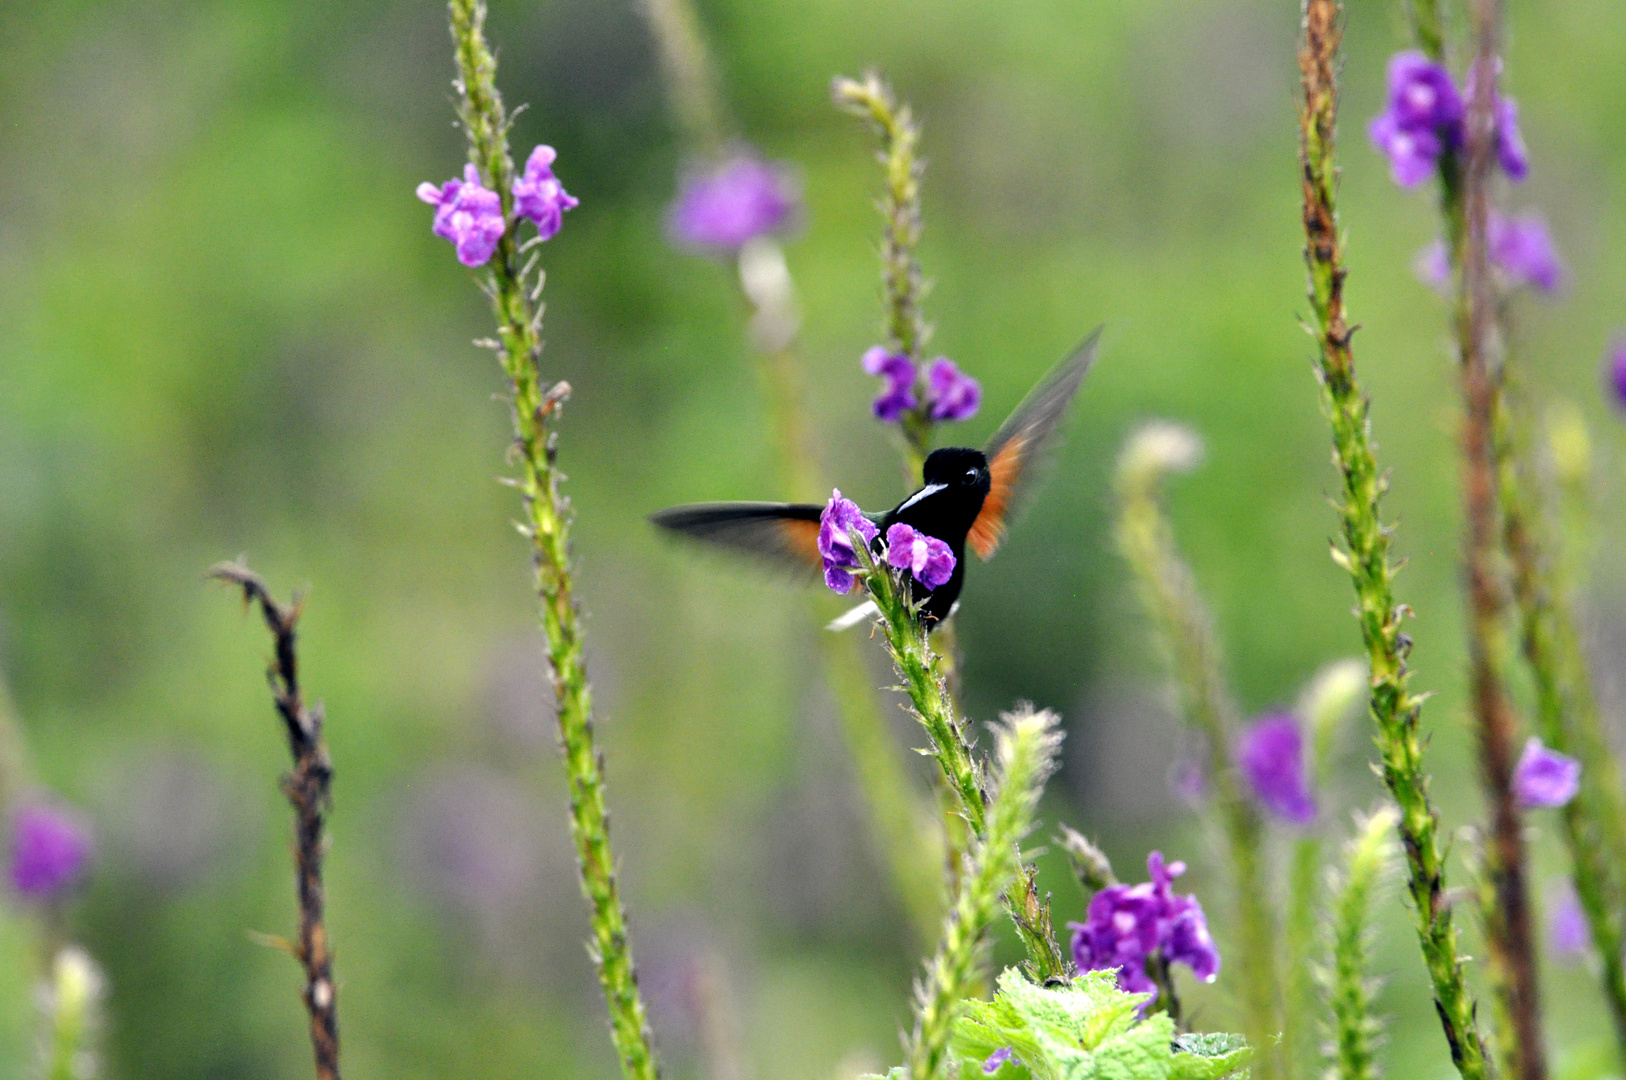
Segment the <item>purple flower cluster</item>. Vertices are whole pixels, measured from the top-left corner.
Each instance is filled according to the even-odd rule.
[[[983,1063],[982,1070],[985,1074],[995,1074],[1012,1057],[1013,1049],[1008,1046],[995,1051],[987,1057]]]
[[[1243,734],[1238,749],[1238,760],[1242,771],[1259,802],[1274,815],[1296,825],[1307,825],[1315,819],[1317,808],[1306,777],[1302,738],[1297,721],[1291,714],[1270,714],[1250,726]]]
[[[850,530],[856,530],[866,543],[873,540],[880,532],[855,503],[842,497],[839,489],[835,489],[821,516],[817,547],[823,561],[824,577],[828,587],[840,593],[850,593],[856,581],[853,572],[860,564],[851,542]]]
[[[749,153],[743,153],[713,169],[687,176],[667,214],[668,234],[680,244],[693,247],[730,250],[739,248],[754,238],[779,230],[793,217],[798,205],[797,191],[783,170],[770,165]]]
[[[89,860],[92,846],[89,830],[72,814],[44,805],[36,804],[22,807],[15,815],[11,851],[10,880],[20,894],[38,900],[58,899],[79,881]]]
[[[1073,957],[1080,971],[1117,969],[1119,988],[1132,993],[1156,992],[1156,987],[1146,970],[1147,961],[1156,955],[1168,963],[1185,963],[1201,981],[1212,982],[1217,976],[1221,961],[1200,906],[1194,895],[1176,896],[1170,887],[1173,879],[1186,870],[1182,861],[1165,866],[1161,852],[1153,851],[1147,859],[1151,881],[1132,886],[1120,884],[1101,890],[1090,900],[1085,923],[1071,923]]]
[[[1552,900],[1549,921],[1549,938],[1553,954],[1561,961],[1574,963],[1584,959],[1590,950],[1592,943],[1591,931],[1585,913],[1573,888],[1566,883]]]
[[[432,232],[454,244],[459,262],[474,268],[488,263],[507,227],[498,193],[483,186],[477,169],[472,163],[465,166],[463,180],[452,179],[438,187],[428,182],[418,185],[417,197],[436,208]],[[551,146],[539,145],[532,152],[520,178],[513,183],[515,217],[534,221],[542,240],[551,239],[561,228],[563,212],[578,205],[578,200],[566,193],[551,169],[557,153]]]
[[[888,564],[895,568],[910,570],[914,577],[929,590],[936,589],[950,579],[957,561],[948,544],[937,538],[926,535],[903,523],[896,523],[889,528],[886,535]]]
[[[1520,805],[1529,808],[1562,807],[1578,793],[1581,765],[1577,759],[1547,749],[1539,738],[1532,736],[1527,742],[1512,778],[1513,792]]]
[[[1492,267],[1499,271],[1509,286],[1531,285],[1544,293],[1555,293],[1564,285],[1565,273],[1545,221],[1537,214],[1529,214],[1510,218],[1492,210],[1487,218],[1486,233],[1487,256]],[[1437,288],[1449,286],[1452,269],[1450,255],[1443,240],[1437,240],[1423,250],[1416,262],[1417,275],[1426,283]]]
[[[1389,158],[1393,181],[1404,187],[1416,186],[1431,174],[1443,152],[1460,149],[1465,141],[1465,117],[1481,81],[1476,71],[1470,74],[1466,95],[1460,94],[1448,71],[1419,52],[1407,51],[1392,56],[1388,69],[1387,109],[1372,120],[1367,131],[1374,145]],[[1528,173],[1528,156],[1517,124],[1517,107],[1512,99],[1498,96],[1494,104],[1498,161],[1511,180],[1522,181]]]
[[[964,373],[948,358],[939,356],[926,369],[925,404],[930,418],[935,421],[962,421],[974,416],[981,404],[981,383]],[[919,374],[914,363],[904,354],[888,352],[883,346],[874,346],[863,355],[862,364],[865,373],[887,380],[884,390],[873,402],[874,415],[884,422],[896,422],[906,413],[920,405],[914,390]]]

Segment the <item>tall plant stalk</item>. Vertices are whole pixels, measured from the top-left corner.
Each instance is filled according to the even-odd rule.
[[[1391,860],[1397,813],[1387,806],[1359,824],[1357,833],[1346,847],[1343,867],[1329,889],[1333,899],[1329,913],[1329,963],[1318,972],[1330,1013],[1327,1080],[1376,1080],[1381,1074],[1376,1055],[1383,1035],[1383,1025],[1375,1010],[1378,981],[1371,975],[1372,903]]]
[[[571,507],[561,488],[555,427],[571,387],[545,378],[541,366],[541,275],[531,286],[516,234],[512,189],[515,171],[507,140],[510,118],[495,85],[496,62],[484,37],[485,5],[479,0],[451,0],[448,7],[456,61],[459,115],[468,140],[469,160],[500,199],[506,227],[489,264],[490,277],[484,285],[498,323],[495,349],[512,391],[513,452],[520,474],[511,481],[521,494],[523,514],[520,530],[530,543],[569,795],[571,830],[590,918],[592,956],[608,1008],[612,1039],[626,1080],[655,1080],[658,1070],[645,1005],[638,988],[625,912],[617,883],[609,833],[604,771],[592,728],[592,699],[583,657],[583,628],[574,595],[570,547]]]
[[[1131,436],[1119,458],[1117,473],[1117,543],[1134,575],[1144,605],[1167,653],[1186,722],[1203,736],[1208,750],[1208,774],[1213,786],[1213,805],[1225,838],[1239,929],[1239,962],[1245,1033],[1257,1053],[1252,1066],[1259,1080],[1273,1080],[1284,1075],[1282,1053],[1277,1041],[1282,1016],[1276,926],[1263,864],[1263,826],[1257,809],[1247,796],[1232,757],[1237,727],[1236,711],[1222,673],[1219,644],[1191,570],[1180,555],[1158,497],[1166,474],[1193,466],[1201,450],[1194,434],[1167,423],[1151,423]]]
[[[302,997],[308,1013],[317,1080],[339,1080],[339,1039],[332,953],[326,928],[323,865],[327,847],[325,820],[331,804],[332,763],[323,740],[324,709],[305,703],[299,676],[296,626],[302,610],[297,598],[289,607],[278,604],[258,576],[239,563],[223,563],[211,569],[208,576],[232,584],[242,591],[245,603],[258,605],[274,645],[274,658],[268,672],[274,703],[286,731],[294,767],[283,777],[282,788],[295,813],[296,886],[300,912],[299,939],[291,950],[304,969],[305,985]]]
[[[1020,866],[1020,842],[1030,830],[1044,782],[1053,769],[1061,738],[1056,715],[1025,708],[1005,716],[995,732],[993,793],[987,809],[987,829],[969,849],[952,908],[944,922],[942,940],[916,992],[916,1024],[907,1044],[909,1080],[934,1080],[943,1075],[952,1025],[961,1003],[979,984],[979,956],[1003,895],[1011,886]]]
[[[1534,679],[1537,725],[1546,746],[1582,761],[1580,792],[1559,812],[1564,840],[1570,855],[1575,889],[1599,956],[1599,976],[1622,1060],[1626,1059],[1626,930],[1622,923],[1623,892],[1620,874],[1626,863],[1626,846],[1621,843],[1621,824],[1626,815],[1622,802],[1619,773],[1605,736],[1591,685],[1591,676],[1566,588],[1552,555],[1555,537],[1546,524],[1547,506],[1527,409],[1515,409],[1513,388],[1506,386],[1501,416],[1500,493],[1506,547],[1511,561],[1514,598],[1519,610],[1522,649]]]
[[[942,673],[942,658],[932,649],[926,629],[911,603],[909,587],[885,564],[877,564],[862,537],[853,532],[853,546],[862,568],[864,582],[878,610],[887,645],[917,717],[933,744],[927,753],[939,763],[944,781],[970,836],[966,854],[990,838],[990,798],[985,767],[976,757],[966,731],[968,724],[959,718]],[[1071,966],[1052,936],[1048,904],[1040,900],[1030,882],[1017,897],[1007,896],[1004,903],[1028,954],[1029,969],[1037,980],[1069,975]],[[961,895],[966,885],[963,873],[955,875],[954,888]],[[1012,855],[1020,866],[1020,853]]]
[[[1457,294],[1454,319],[1464,408],[1460,437],[1465,526],[1464,573],[1468,604],[1470,687],[1483,787],[1491,810],[1483,868],[1496,901],[1485,907],[1487,944],[1509,1024],[1498,1041],[1506,1045],[1507,1066],[1523,1080],[1545,1080],[1546,1070],[1522,820],[1511,783],[1517,754],[1518,721],[1505,683],[1508,649],[1504,627],[1507,593],[1501,562],[1502,525],[1498,495],[1502,470],[1497,437],[1501,396],[1495,361],[1497,310],[1487,244],[1491,175],[1496,141],[1494,107],[1498,57],[1498,12],[1495,0],[1476,0],[1472,10],[1475,39],[1474,69],[1480,86],[1468,103],[1466,160],[1461,191],[1465,227],[1456,238]]]
[[[917,797],[861,655],[861,642],[850,634],[820,634],[818,648],[823,677],[833,697],[869,819],[871,835],[897,895],[922,943],[929,942],[937,931],[941,902],[930,812]],[[799,350],[800,317],[795,286],[778,239],[764,235],[749,240],[736,254],[738,292],[750,309],[750,334],[764,396],[783,497],[792,500],[821,498],[830,490],[819,469],[820,453],[805,414]],[[688,0],[640,0],[661,60],[670,105],[694,151],[706,159],[722,159],[729,142],[728,114],[697,14]],[[817,622],[827,619],[821,597],[809,603]]]
[[[1357,596],[1356,615],[1371,666],[1370,710],[1376,726],[1384,780],[1396,803],[1417,935],[1432,986],[1436,1007],[1455,1067],[1464,1080],[1488,1080],[1489,1068],[1476,1019],[1476,1006],[1465,980],[1456,931],[1445,891],[1445,867],[1438,834],[1438,818],[1430,799],[1419,722],[1422,699],[1410,693],[1407,660],[1412,642],[1401,626],[1408,609],[1394,598],[1396,568],[1389,557],[1393,530],[1382,522],[1380,502],[1388,483],[1379,469],[1370,433],[1369,404],[1357,381],[1343,294],[1346,275],[1337,220],[1335,143],[1342,8],[1340,0],[1304,0],[1301,50],[1300,157],[1309,295],[1318,350],[1317,373],[1333,435],[1334,461],[1343,483],[1339,509],[1344,546],[1332,549],[1335,561],[1349,573]]]

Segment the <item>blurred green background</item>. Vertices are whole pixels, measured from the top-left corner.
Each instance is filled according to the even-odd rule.
[[[443,7],[432,2],[315,5],[261,1],[99,3],[0,3],[0,664],[15,694],[40,780],[88,810],[98,827],[98,865],[68,924],[108,971],[104,1073],[113,1079],[299,1078],[310,1068],[294,964],[247,933],[293,931],[288,814],[275,787],[286,753],[262,680],[266,636],[201,570],[243,551],[279,592],[309,588],[303,644],[309,690],[326,701],[337,776],[329,895],[348,1076],[609,1077],[614,1067],[588,962],[523,549],[499,475],[508,427],[481,298],[411,192],[460,170]],[[1291,702],[1316,666],[1357,649],[1347,581],[1327,557],[1333,475],[1304,333],[1294,111],[1296,3],[1252,0],[806,0],[792,5],[706,0],[699,8],[743,134],[802,173],[808,212],[787,253],[804,300],[806,407],[843,491],[874,508],[902,494],[889,434],[870,418],[858,356],[878,338],[876,174],[869,135],[827,105],[828,79],[878,65],[915,105],[926,129],[926,266],[934,343],[984,382],[986,406],[963,432],[979,443],[1043,370],[1098,321],[1109,328],[1057,470],[996,561],[971,570],[961,614],[968,710],[980,720],[1025,697],[1064,712],[1071,735],[1045,812],[1099,837],[1130,877],[1151,845],[1194,864],[1189,884],[1219,910],[1213,842],[1165,781],[1184,748],[1108,527],[1107,479],[1118,443],[1138,420],[1160,415],[1193,424],[1208,440],[1208,464],[1174,489],[1173,512],[1225,639],[1238,696],[1249,711]],[[632,0],[501,0],[490,15],[519,151],[546,140],[579,207],[547,248],[549,369],[577,388],[563,431],[619,855],[643,972],[673,1076],[711,1072],[732,1025],[748,1077],[825,1080],[894,1061],[919,951],[871,851],[835,714],[812,659],[817,628],[790,585],[654,537],[643,515],[677,501],[778,496],[763,399],[728,268],[668,248],[661,219],[684,153],[665,109],[651,42]],[[1397,191],[1362,135],[1403,32],[1400,1],[1352,0],[1349,15],[1343,199],[1358,347],[1405,555],[1437,793],[1453,830],[1478,815],[1462,715],[1452,379],[1442,305],[1409,271],[1434,226],[1428,195]],[[1626,25],[1616,0],[1512,1],[1508,69],[1535,166],[1511,202],[1544,209],[1572,272],[1565,296],[1520,304],[1520,329],[1540,391],[1578,401],[1596,432],[1598,519],[1589,619],[1611,715],[1626,717],[1626,579],[1620,559],[1622,426],[1598,392],[1597,360],[1626,311]],[[1390,901],[1381,948],[1394,1077],[1446,1077],[1450,1071],[1399,900]],[[32,921],[13,904],[0,927],[0,1075],[23,1075],[34,1051]],[[1561,1075],[1582,1076],[1602,1055],[1605,1017],[1583,968],[1549,969],[1547,1011]],[[1364,726],[1350,726],[1327,828],[1379,797]],[[1201,1026],[1232,1021],[1225,976],[1189,994]],[[1539,889],[1565,868],[1551,818],[1536,815]],[[1059,867],[1049,867],[1059,919],[1080,917],[1083,901]]]

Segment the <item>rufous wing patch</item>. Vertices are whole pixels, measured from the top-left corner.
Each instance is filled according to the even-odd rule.
[[[819,522],[799,519],[781,518],[776,523],[781,533],[786,551],[800,558],[816,569],[824,565],[818,549]]]
[[[1007,514],[1013,502],[1026,462],[1025,451],[1030,442],[1027,432],[1019,432],[1007,441],[989,463],[990,489],[968,535],[968,542],[981,559],[987,560],[995,553],[1004,537],[1007,525]]]

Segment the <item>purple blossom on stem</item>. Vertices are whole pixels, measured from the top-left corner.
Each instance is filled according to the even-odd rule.
[[[1605,360],[1605,376],[1608,387],[1613,394],[1617,405],[1626,408],[1626,337],[1622,337],[1615,342]]]
[[[827,586],[838,593],[849,593],[857,582],[852,572],[860,565],[850,539],[850,530],[856,530],[866,542],[872,541],[879,533],[878,528],[866,517],[855,503],[842,497],[836,488],[821,515],[817,546],[823,562],[824,575]]]
[[[881,346],[875,346],[866,351],[862,359],[862,365],[866,374],[886,379],[886,387],[873,403],[873,414],[883,422],[897,422],[902,415],[917,405],[914,389],[916,370],[914,364],[903,354],[891,353]]]
[[[1527,177],[1529,167],[1528,154],[1518,123],[1518,110],[1514,100],[1498,93],[1493,101],[1493,121],[1498,163],[1513,182],[1521,182]],[[1480,87],[1480,68],[1477,63],[1470,68],[1467,80],[1465,96],[1468,108],[1472,107]],[[1500,74],[1502,64],[1499,58],[1495,61],[1495,71]]]
[[[1539,215],[1531,214],[1510,218],[1492,210],[1487,219],[1487,255],[1493,267],[1498,270],[1509,286],[1531,285],[1546,293],[1557,292],[1564,284],[1565,272],[1545,223]],[[1419,280],[1439,290],[1449,288],[1452,271],[1451,257],[1443,240],[1436,240],[1422,250],[1413,264]]]
[[[92,844],[88,829],[74,816],[59,809],[36,804],[22,807],[14,818],[10,871],[11,883],[21,895],[40,900],[56,900],[78,882],[90,857]]]
[[[535,223],[540,238],[545,241],[556,235],[561,228],[563,211],[577,207],[579,201],[567,193],[552,171],[552,165],[558,155],[552,146],[538,145],[532,152],[525,166],[522,176],[513,183],[514,209],[516,217],[527,218]]]
[[[1592,945],[1591,930],[1574,888],[1565,883],[1554,898],[1549,917],[1549,939],[1554,956],[1562,961],[1574,963],[1584,960]]]
[[[1132,886],[1120,884],[1103,889],[1090,900],[1085,923],[1070,923],[1072,955],[1080,971],[1116,969],[1120,989],[1136,993],[1153,993],[1158,989],[1146,970],[1147,960],[1156,954],[1169,963],[1185,963],[1201,981],[1214,982],[1221,960],[1206,924],[1204,913],[1194,895],[1174,896],[1170,884],[1186,869],[1182,861],[1165,866],[1161,852],[1153,851],[1147,859],[1151,881]]]
[[[1462,145],[1463,103],[1448,72],[1415,50],[1396,54],[1389,62],[1387,108],[1369,124],[1369,135],[1375,146],[1389,158],[1393,180],[1403,187],[1415,186],[1430,175],[1444,150]]]
[[[475,165],[466,165],[463,180],[449,180],[439,188],[429,183],[420,184],[416,192],[420,200],[437,207],[432,228],[435,234],[453,243],[460,263],[474,268],[488,263],[506,227],[498,194],[482,186]]]
[[[682,245],[706,248],[737,249],[756,237],[779,230],[791,218],[799,203],[795,189],[782,169],[775,168],[747,152],[708,171],[693,173],[685,180],[668,211],[668,233]]]
[[[947,357],[938,357],[932,362],[927,374],[927,397],[931,419],[938,421],[962,421],[973,417],[980,406],[981,390],[979,381],[965,374]]]
[[[926,535],[903,523],[896,523],[889,527],[886,535],[888,564],[899,569],[909,569],[915,578],[930,591],[937,588],[950,580],[957,560],[948,544],[937,538]]]
[[[983,1063],[982,1070],[986,1075],[996,1073],[1012,1056],[1012,1047],[1005,1047],[994,1051]]]
[[[1538,737],[1532,736],[1528,741],[1512,776],[1512,787],[1516,798],[1521,805],[1527,808],[1562,807],[1578,793],[1581,765],[1578,760],[1547,749]]]
[[[1267,716],[1256,722],[1243,733],[1238,749],[1239,765],[1258,801],[1273,815],[1297,825],[1307,825],[1313,821],[1317,813],[1316,803],[1307,781],[1302,738],[1297,721],[1291,714],[1280,713]]]

